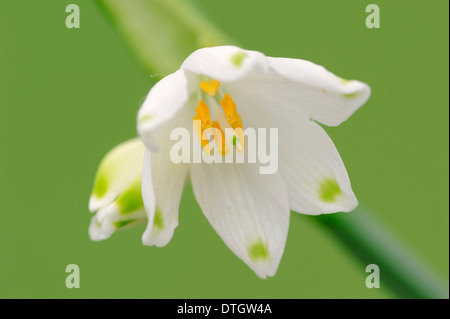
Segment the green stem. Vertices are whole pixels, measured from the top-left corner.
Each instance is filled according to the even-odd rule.
[[[173,0],[97,0],[96,2],[110,18],[121,35],[131,48],[135,56],[141,63],[147,72],[168,74],[177,70],[185,58],[195,50],[202,47],[236,43],[221,32],[201,14],[191,6],[189,1]],[[435,276],[398,242],[389,232],[366,213],[360,209],[350,214],[335,214],[309,217],[314,221],[331,231],[364,265],[371,264],[377,264],[380,268],[381,284],[388,284],[400,298],[448,298],[448,291]]]
[[[186,57],[198,48],[210,46],[215,46],[232,42],[228,38],[193,7],[189,1],[175,0],[98,0],[94,2],[106,13],[119,33],[132,50],[135,56],[149,74],[158,73],[167,75],[177,70]]]
[[[449,298],[448,288],[443,285],[443,280],[438,279],[431,270],[427,267],[378,222],[372,216],[360,208],[358,208],[350,214],[343,213],[308,217],[314,222],[316,222],[329,231],[361,262],[364,267],[370,264],[377,264],[380,270],[380,286],[384,284],[388,286],[401,298]]]

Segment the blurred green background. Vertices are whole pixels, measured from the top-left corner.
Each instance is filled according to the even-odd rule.
[[[293,214],[285,253],[275,277],[262,281],[226,247],[202,214],[189,187],[184,193],[180,211],[180,223],[170,244],[164,248],[144,247],[140,241],[144,226],[117,233],[107,241],[96,243],[90,242],[87,231],[90,217],[87,206],[95,172],[100,161],[107,151],[117,144],[136,135],[135,116],[143,98],[159,77],[151,77],[142,70],[105,15],[92,1],[4,0],[0,5],[0,298],[390,298],[394,296],[383,283],[381,268],[381,289],[368,289],[365,285],[365,268],[328,233],[304,216]],[[326,128],[338,148],[349,172],[354,190],[361,203],[416,253],[447,282],[449,269],[448,88],[448,1],[376,1],[381,10],[381,29],[367,29],[365,25],[365,5],[375,1],[200,0],[194,1],[221,29],[248,49],[260,50],[267,55],[307,59],[322,65],[340,76],[365,81],[372,87],[372,98],[352,118],[338,128]],[[78,3],[81,13],[81,29],[67,29],[65,8],[68,3]],[[65,267],[72,263],[79,264],[81,272],[81,289],[67,289]]]

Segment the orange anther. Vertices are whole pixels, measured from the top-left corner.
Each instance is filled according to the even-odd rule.
[[[205,104],[203,100],[200,100],[196,109],[196,114],[199,120],[201,120],[202,126],[203,127],[204,125],[204,129],[212,127],[211,126],[211,121],[209,109],[207,105]]]
[[[245,143],[243,131],[243,126],[241,118],[236,109],[236,105],[229,94],[224,94],[224,98],[220,102],[222,106],[228,123],[234,130],[239,139],[240,148],[236,147],[239,152],[243,152],[244,143]]]
[[[227,119],[227,121],[235,116],[236,112],[236,106],[229,94],[224,94],[224,97],[220,102],[222,106]]]
[[[206,81],[204,80],[200,82],[200,88],[206,93],[211,96],[213,96],[217,93],[220,83],[219,81],[213,79],[209,81]]]
[[[209,141],[207,139],[203,139],[204,132],[207,131],[202,124],[202,121],[196,116],[193,117],[193,122],[195,130],[200,142],[203,149],[206,153],[208,155],[212,154],[211,153],[211,150],[209,145]]]

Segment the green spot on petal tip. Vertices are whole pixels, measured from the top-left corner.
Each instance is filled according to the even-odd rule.
[[[344,85],[349,83],[353,81],[351,80],[346,79],[342,78],[339,78],[341,83],[344,84]]]
[[[150,114],[146,114],[144,115],[141,117],[140,117],[138,121],[140,125],[141,124],[147,122],[153,119],[153,116]]]
[[[269,252],[266,245],[261,241],[259,241],[249,246],[248,251],[250,258],[253,262],[256,262],[262,260],[267,260],[269,257]]]
[[[356,97],[359,95],[356,93],[349,93],[347,94],[343,94],[343,98],[344,97],[348,99],[351,99]]]
[[[337,197],[342,194],[342,191],[337,182],[335,179],[326,179],[320,184],[319,193],[320,199],[324,202],[330,203],[335,202]]]
[[[97,198],[102,198],[106,193],[108,189],[108,184],[106,176],[103,174],[99,174],[97,177],[95,182],[94,185],[93,195]]]
[[[122,228],[131,223],[137,220],[133,219],[132,219],[130,220],[120,221],[114,222],[114,226],[119,229],[120,228]]]
[[[241,66],[244,60],[247,56],[248,55],[244,52],[236,52],[238,53],[234,53],[231,57],[231,61],[234,66],[239,67]]]
[[[141,192],[141,183],[140,179],[133,183],[130,187],[123,192],[116,201],[116,203],[119,207],[122,215],[134,212],[143,207],[143,202]]]
[[[160,209],[157,207],[156,206],[155,213],[154,222],[153,226],[159,230],[162,230],[164,227],[164,221],[163,216]]]

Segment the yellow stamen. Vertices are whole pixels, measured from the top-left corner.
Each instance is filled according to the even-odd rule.
[[[222,106],[227,120],[230,125],[234,129],[238,127],[242,127],[242,122],[240,117],[236,110],[236,106],[230,95],[224,93],[224,97],[220,102]]]
[[[220,102],[223,108],[225,114],[227,118],[227,121],[233,117],[237,112],[236,111],[236,106],[229,94],[225,93],[224,96],[224,97]]]
[[[213,96],[217,93],[220,83],[219,81],[213,79],[209,81],[206,81],[204,80],[200,82],[200,88],[206,93],[211,96]]]
[[[211,127],[211,120],[208,106],[204,102],[203,100],[200,100],[197,108],[196,109],[196,116],[193,117],[193,121],[196,132],[201,144],[207,155],[210,155],[211,151],[208,140],[203,138],[204,133],[208,131]]]
[[[211,127],[211,121],[209,109],[207,105],[205,104],[203,100],[200,100],[197,108],[196,109],[196,113],[197,117],[201,120],[202,126],[203,127],[206,129]]]
[[[213,120],[212,127],[216,129],[217,131],[213,133],[214,135],[214,140],[216,144],[217,148],[220,153],[220,155],[224,156],[229,154],[229,149],[226,143],[225,138],[225,134],[221,128],[219,122]]]
[[[211,153],[211,150],[209,145],[209,141],[205,139],[202,139],[203,132],[205,132],[205,131],[202,126],[201,121],[197,116],[194,116],[193,118],[193,122],[195,130],[200,142],[203,149],[206,153],[208,155],[212,154]]]
[[[220,102],[222,106],[228,123],[234,130],[236,135],[238,136],[241,148],[236,147],[238,152],[242,152],[245,144],[245,142],[243,130],[243,126],[241,118],[236,109],[236,105],[232,99],[229,94],[224,94],[224,98]]]

